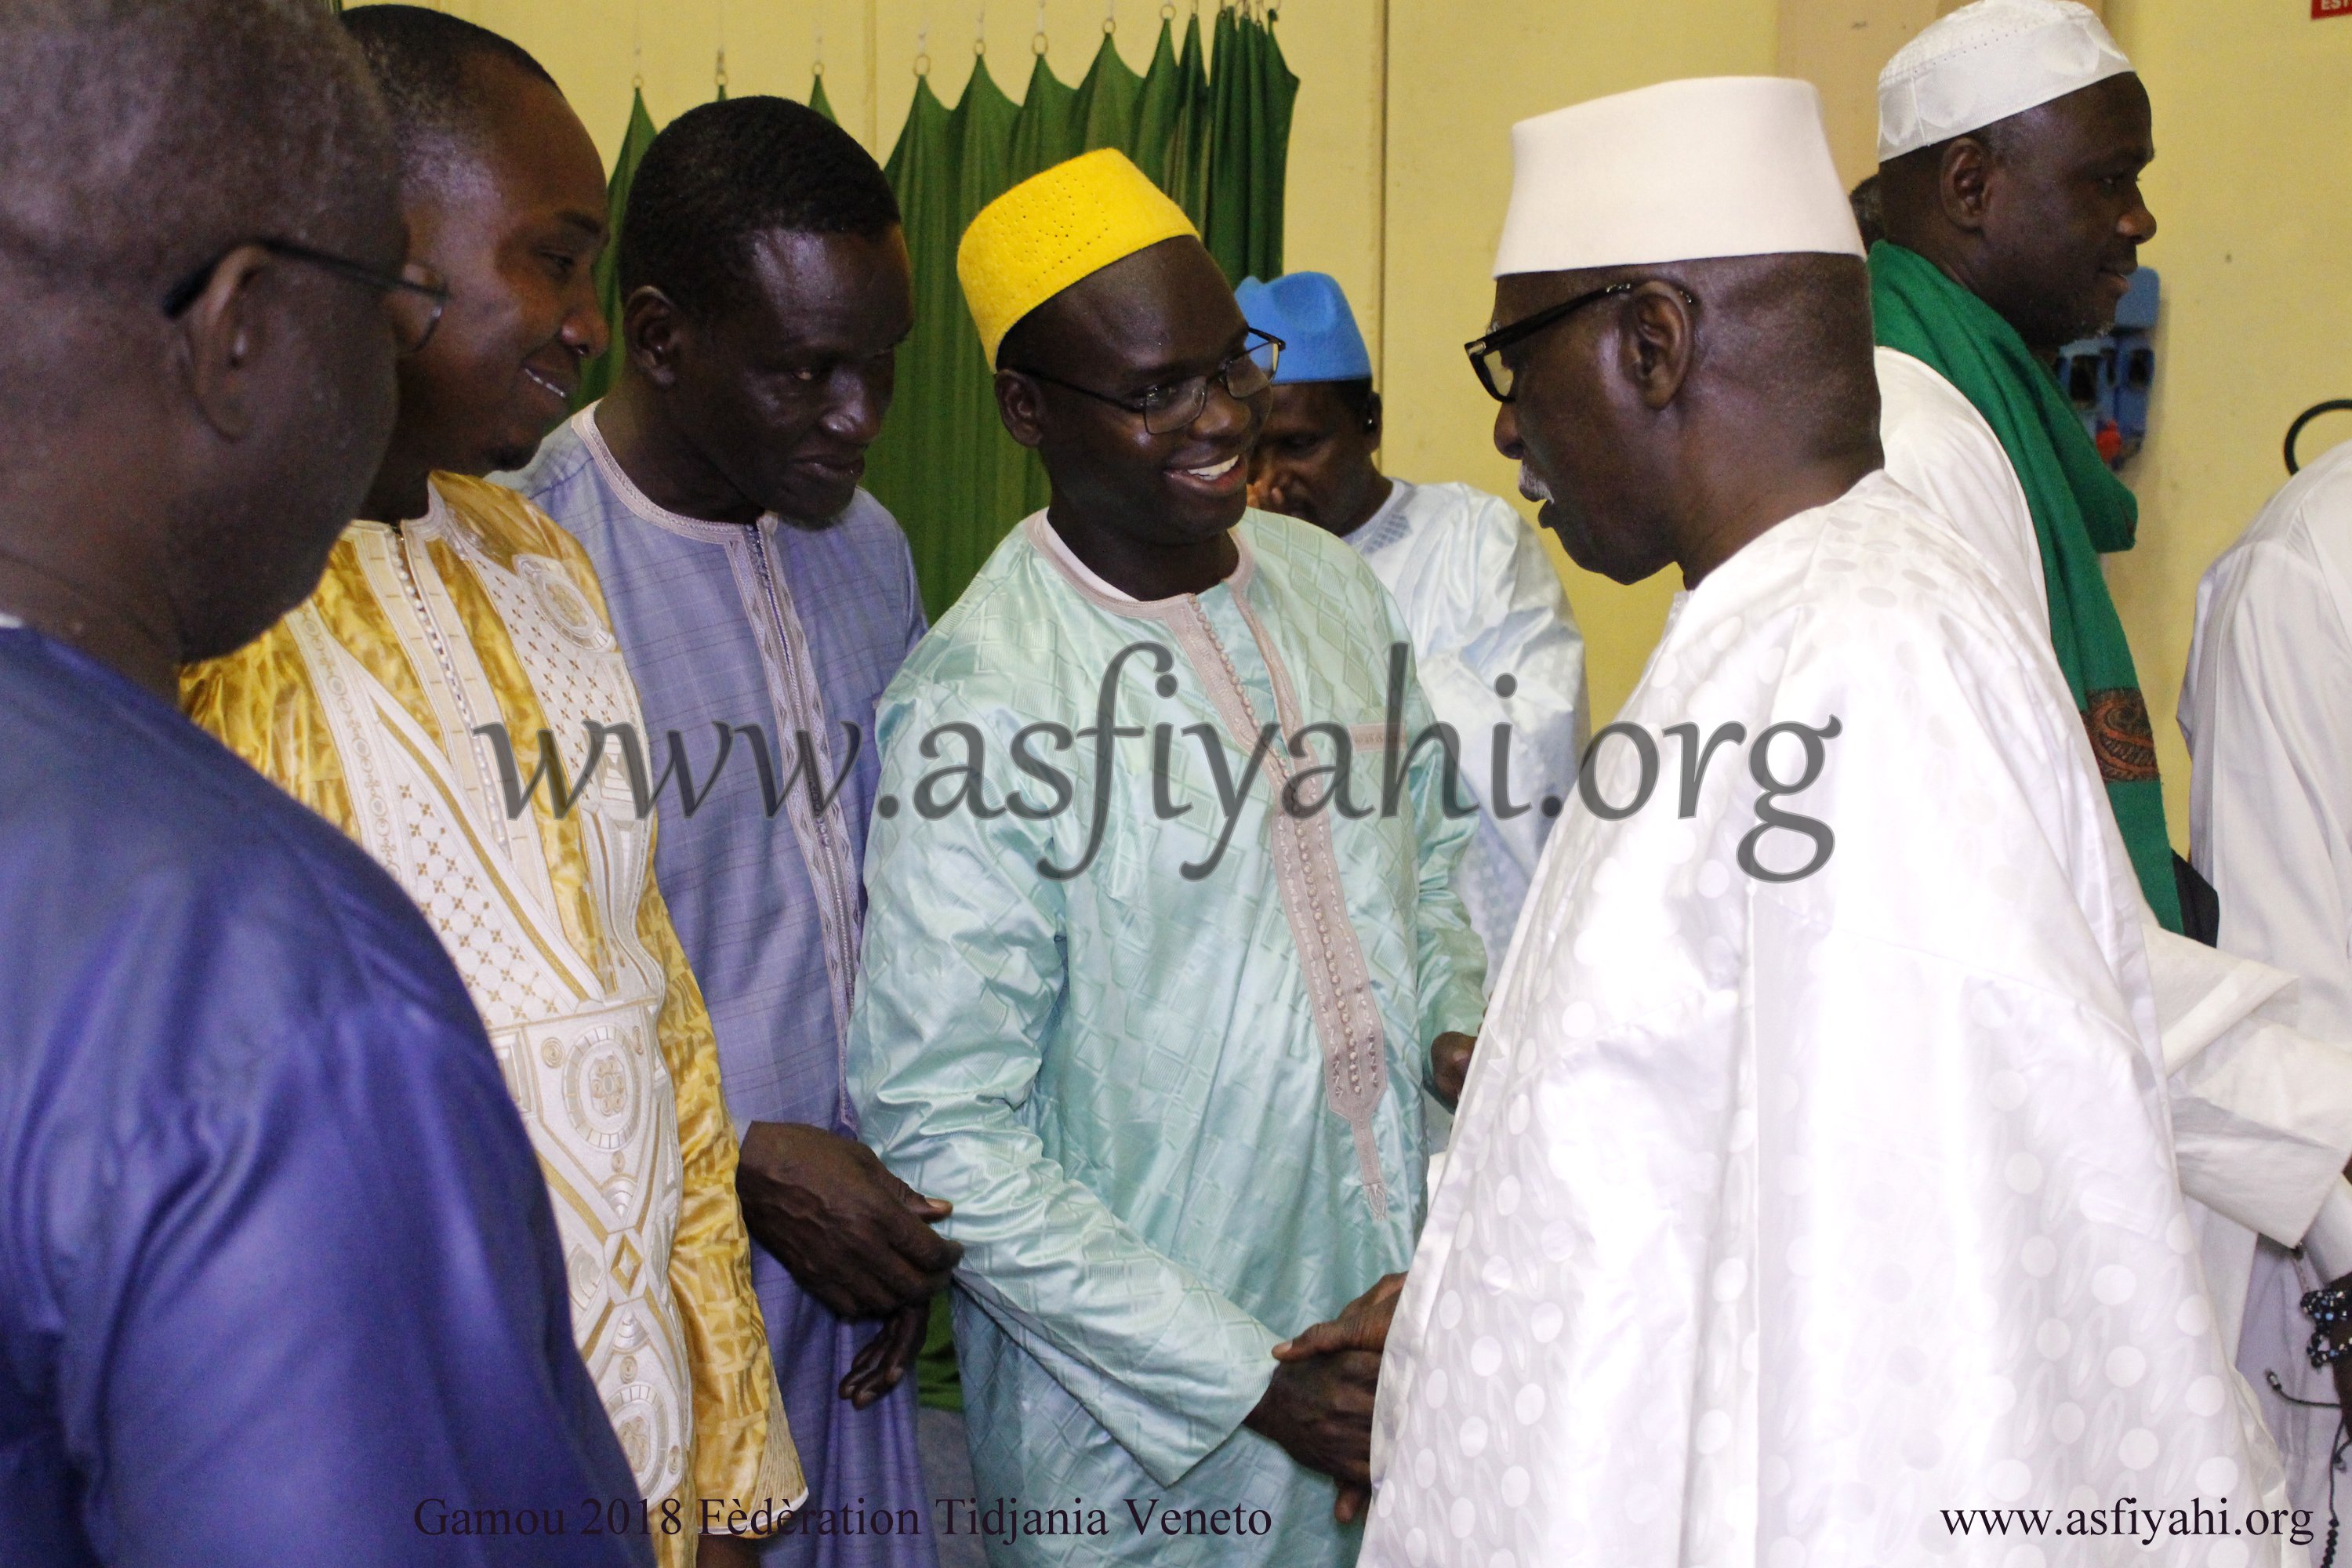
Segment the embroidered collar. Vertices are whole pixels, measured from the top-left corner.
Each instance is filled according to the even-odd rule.
[[[1404,514],[1408,499],[1416,487],[1409,482],[1391,476],[1391,492],[1374,513],[1354,530],[1339,537],[1360,554],[1369,555],[1402,537],[1410,523]]]
[[[628,510],[644,521],[672,534],[705,542],[724,543],[741,538],[747,525],[690,518],[656,504],[623,468],[603,436],[594,417],[597,405],[592,405],[572,416],[570,426],[582,442],[604,480]],[[773,513],[764,513],[750,527],[765,528],[775,518]]]
[[[1116,588],[1085,565],[1066,545],[1041,510],[1020,524],[1030,545],[1059,572],[1087,601],[1112,613],[1149,619],[1163,619],[1168,611],[1198,595],[1178,595],[1156,600],[1140,600]],[[1255,555],[1243,531],[1237,527],[1232,533],[1237,554],[1236,566],[1223,584],[1239,595],[1254,575]]]

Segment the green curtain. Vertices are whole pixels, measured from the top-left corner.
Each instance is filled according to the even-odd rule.
[[[825,90],[821,68],[813,79],[813,84],[807,101],[808,107],[825,117],[829,121],[838,124],[838,116],[831,103]]]
[[[1298,79],[1288,70],[1272,29],[1232,10],[1221,10],[1215,23],[1215,73],[1210,92],[1208,174],[1203,239],[1234,284],[1248,277],[1272,278],[1281,275],[1286,153]]]
[[[869,455],[867,484],[906,527],[929,616],[942,616],[1013,522],[1047,503],[1048,489],[1040,462],[1004,434],[995,410],[992,378],[953,270],[957,242],[978,209],[1020,180],[1083,152],[1109,145],[1127,153],[1194,218],[1213,253],[1232,279],[1280,272],[1284,171],[1297,84],[1268,26],[1244,10],[1219,10],[1207,50],[1199,16],[1189,19],[1180,46],[1171,25],[1162,22],[1150,67],[1139,77],[1106,34],[1082,82],[1072,89],[1035,58],[1019,105],[1003,92],[982,58],[951,111],[922,79],[886,171],[901,205],[916,276],[916,327],[899,354],[896,399],[881,438]]]
[[[600,301],[613,337],[605,353],[586,363],[572,405],[576,411],[605,395],[621,357],[622,303],[617,271],[618,236],[635,173],[657,132],[639,90],[635,91],[625,137],[609,182],[607,204],[608,238],[595,266],[595,277]]]

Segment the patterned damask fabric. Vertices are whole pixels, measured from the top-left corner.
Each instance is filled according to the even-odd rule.
[[[865,899],[859,869],[879,771],[873,733],[876,702],[926,626],[905,537],[886,510],[861,490],[844,515],[815,530],[768,517],[751,526],[685,518],[655,505],[613,458],[596,426],[596,405],[550,437],[529,468],[503,478],[575,538],[592,559],[646,717],[647,764],[656,775],[677,756],[696,794],[688,812],[682,781],[662,794],[656,868],[662,893],[709,1009],[729,1110],[739,1130],[754,1121],[802,1123],[855,1137],[841,1068]],[[863,1411],[838,1397],[838,1388],[876,1325],[835,1318],[766,1248],[753,1247],[751,1273],[814,1508],[931,1509],[915,1449],[915,1380]],[[764,1553],[769,1568],[926,1568],[935,1559],[930,1535],[825,1534],[793,1532]],[[770,791],[795,763],[803,732],[821,777],[794,783],[781,805]],[[752,752],[762,742],[778,764],[764,780]]]
[[[1979,558],[1882,474],[1766,533],[1683,598],[1621,725],[1740,727],[1745,744],[1776,723],[1837,729],[1808,788],[1775,803],[1835,835],[1813,875],[1773,883],[1740,868],[1761,816],[1751,754],[1721,756],[1680,816],[1673,742],[1650,807],[1607,821],[1581,797],[1554,835],[1469,1079],[1451,1153],[1389,1342],[1375,1435],[1376,1501],[1363,1560],[1368,1565],[1906,1564],[2013,1560],[1954,1537],[1942,1510],[1980,1508],[2284,1503],[2280,1465],[2216,1328],[2174,1159],[2140,900],[2066,689]],[[2050,1563],[2299,1563],[2276,1536],[2047,1542]],[[1591,782],[1612,808],[1637,793],[1638,747],[1612,742]],[[1806,848],[1780,828],[1751,860],[1788,870]],[[1799,778],[1798,740],[1784,731],[1769,770]]]
[[[1417,1092],[1435,1034],[1477,1026],[1484,962],[1451,885],[1471,821],[1442,816],[1433,751],[1414,758],[1395,814],[1377,809],[1391,646],[1407,640],[1391,602],[1351,551],[1311,526],[1253,512],[1237,531],[1243,563],[1230,580],[1201,595],[1136,605],[1087,591],[1018,528],[895,681],[882,706],[883,794],[868,853],[866,973],[852,1029],[851,1079],[866,1136],[904,1180],[958,1205],[941,1229],[968,1248],[958,1276],[957,1335],[980,1494],[1107,1509],[1110,1537],[1034,1536],[991,1549],[1002,1563],[1344,1564],[1356,1541],[1330,1522],[1332,1488],[1239,1424],[1266,1388],[1272,1344],[1336,1310],[1408,1256],[1421,1212],[1424,1147]],[[1358,819],[1327,810],[1281,850],[1263,776],[1241,802],[1228,845],[1214,767],[1238,779],[1250,758],[1232,734],[1242,709],[1259,723],[1328,725],[1290,765],[1330,761],[1339,730],[1356,743]],[[1139,1532],[1125,1500],[1181,1509],[1263,1510],[1266,1534],[1187,1537]],[[1067,808],[1042,813],[1055,792],[1012,763],[1013,739],[1033,725],[1062,726],[1067,747],[1035,731],[1024,744],[1067,776]],[[941,810],[968,747],[983,756],[983,799]],[[1112,670],[1117,738],[1106,770],[1090,735]],[[1431,721],[1408,672],[1401,714],[1409,737]],[[1320,1008],[1310,963],[1325,966],[1333,988]]]
[[[636,701],[584,559],[566,535],[503,489],[441,476],[429,516],[401,528],[356,522],[335,549],[320,593],[246,651],[188,672],[183,692],[190,715],[356,837],[420,904],[468,984],[542,1164],[562,1240],[576,1337],[646,1498],[677,1500],[691,1520],[700,1496],[787,1500],[803,1490],[777,1400],[732,1184],[736,1158],[707,1016],[651,878],[652,822],[637,818],[624,771],[608,765],[583,783],[590,722],[639,724]],[[551,734],[580,800],[559,817],[543,785],[528,809],[512,816],[495,745],[478,730],[503,724],[523,779],[536,767],[541,731]],[[691,1561],[691,1533],[655,1540],[666,1561]]]

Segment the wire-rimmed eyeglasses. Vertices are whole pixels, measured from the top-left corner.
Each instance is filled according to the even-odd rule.
[[[1141,416],[1148,433],[1157,435],[1172,434],[1189,427],[1205,408],[1210,383],[1217,381],[1234,400],[1244,402],[1269,390],[1285,341],[1251,328],[1244,348],[1210,373],[1148,390],[1132,397],[1116,397],[1031,367],[1010,365],[1003,368],[1051,384]]]
[[[450,290],[438,273],[418,262],[407,262],[397,275],[293,241],[262,237],[226,247],[175,284],[164,296],[161,305],[167,317],[176,319],[194,304],[223,261],[239,247],[250,244],[278,257],[311,265],[383,294],[400,356],[419,353],[427,344],[446,308]]]

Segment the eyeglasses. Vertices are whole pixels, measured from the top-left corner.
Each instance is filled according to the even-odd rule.
[[[1629,295],[1650,280],[1627,280],[1589,291],[1497,329],[1464,345],[1474,370],[1487,393],[1498,402],[1508,403],[1515,401],[1515,373],[1503,357],[1506,351],[1540,331],[1561,321],[1583,307],[1602,299]],[[1694,309],[1699,301],[1681,286],[1666,283]]]
[[[1244,350],[1221,363],[1213,372],[1149,390],[1134,399],[1116,397],[1032,368],[1010,365],[1005,368],[1061,387],[1141,416],[1149,434],[1171,435],[1189,427],[1204,410],[1211,381],[1220,383],[1231,397],[1244,402],[1268,390],[1285,342],[1250,328]]]
[[[404,357],[421,352],[434,333],[449,300],[449,290],[444,279],[431,268],[416,262],[406,262],[398,274],[387,273],[364,264],[288,240],[266,237],[238,242],[253,245],[276,256],[310,265],[383,294],[394,331],[397,353]],[[194,270],[166,293],[161,304],[167,318],[177,319],[194,304],[224,260],[238,247],[230,246]]]

